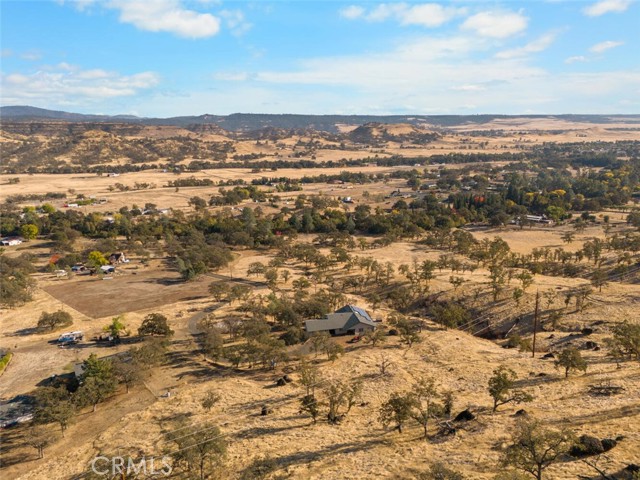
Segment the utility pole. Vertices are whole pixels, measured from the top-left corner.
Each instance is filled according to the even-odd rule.
[[[535,356],[536,348],[536,341],[538,321],[539,305],[539,291],[537,291],[536,294],[536,298],[534,316],[533,338],[532,351],[532,358],[536,357]]]

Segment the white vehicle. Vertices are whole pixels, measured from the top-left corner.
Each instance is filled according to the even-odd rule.
[[[60,335],[57,341],[59,343],[64,343],[77,341],[83,339],[83,332],[81,331],[75,331],[71,332],[67,332]]]

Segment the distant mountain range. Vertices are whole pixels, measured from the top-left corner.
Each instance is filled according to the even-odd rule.
[[[381,123],[386,124],[403,123],[415,125],[429,125],[445,127],[467,124],[482,124],[497,119],[542,118],[554,118],[576,122],[601,123],[611,123],[624,118],[627,122],[640,123],[640,115],[492,115],[488,114],[474,115],[390,115],[386,116],[366,115],[310,115],[288,114],[243,114],[186,116],[165,118],[147,118],[128,115],[92,115],[50,110],[29,106],[0,106],[0,121],[11,121],[35,122],[44,121],[128,123],[147,125],[160,125],[181,126],[214,124],[228,131],[251,131],[270,127],[284,129],[310,129],[333,132],[337,132],[337,125],[343,124],[352,125],[362,125],[370,123]]]

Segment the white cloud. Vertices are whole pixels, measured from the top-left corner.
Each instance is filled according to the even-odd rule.
[[[142,30],[157,32],[169,32],[185,38],[202,38],[216,35],[220,29],[220,19],[208,13],[201,13],[184,8],[179,0],[111,0],[107,5],[120,11],[120,22],[129,23]]]
[[[473,36],[458,35],[454,37],[423,37],[400,45],[386,52],[311,58],[301,61],[298,67],[285,71],[271,70],[243,73],[218,73],[213,78],[237,82],[222,87],[218,83],[216,91],[227,92],[229,98],[216,94],[221,103],[215,103],[220,111],[256,111],[276,113],[288,112],[393,114],[398,113],[480,113],[488,111],[506,113],[546,113],[631,111],[633,106],[624,106],[623,102],[635,97],[640,81],[640,71],[577,73],[554,73],[533,65],[528,57],[498,58],[490,54],[497,41]],[[244,91],[256,93],[254,98],[244,97]],[[238,99],[229,92],[240,92]],[[315,95],[307,94],[311,88]],[[197,106],[194,98],[191,104]]]
[[[2,78],[6,81],[5,82],[11,85],[21,85],[25,84],[30,80],[27,76],[19,74],[9,74]]]
[[[495,38],[505,38],[514,35],[523,31],[527,28],[528,20],[525,16],[518,12],[502,11],[487,11],[475,14],[465,20],[461,27],[464,30],[470,30],[484,37]]]
[[[451,90],[467,92],[477,92],[486,90],[486,86],[478,84],[466,84],[468,85],[463,85],[455,86],[451,87]]]
[[[246,33],[252,28],[252,24],[246,21],[244,13],[240,10],[224,10],[220,12],[220,16],[224,18],[226,22],[227,26],[234,36],[241,36]]]
[[[527,54],[540,52],[546,50],[555,40],[557,36],[556,32],[551,32],[545,34],[521,47],[502,51],[497,53],[495,57],[505,59],[526,56]]]
[[[588,16],[593,17],[600,16],[604,14],[612,12],[616,13],[620,13],[626,11],[631,4],[631,0],[601,0],[583,9],[583,13]]]
[[[474,37],[458,36],[451,38],[440,38],[426,37],[406,43],[389,52],[376,54],[330,57],[309,59],[303,62],[300,69],[288,72],[274,71],[264,71],[256,73],[253,77],[258,81],[280,84],[293,84],[343,86],[347,87],[351,86],[375,91],[388,89],[411,90],[419,91],[433,86],[443,90],[450,90],[451,85],[476,85],[478,77],[487,82],[497,82],[508,81],[523,75],[534,75],[542,71],[529,66],[518,60],[478,60],[473,58],[477,53],[488,49],[492,43]]]
[[[580,62],[587,62],[588,58],[584,56],[580,55],[578,56],[572,56],[565,59],[564,63],[569,64]]]
[[[107,8],[120,11],[119,21],[130,24],[141,30],[156,32],[168,32],[181,37],[194,39],[214,36],[220,31],[220,19],[209,13],[203,13],[188,9],[183,4],[182,0],[106,0],[102,1],[92,0],[76,0],[72,2],[78,10],[84,11],[94,4]],[[206,4],[210,2],[198,2]]]
[[[365,12],[365,8],[355,5],[351,5],[344,8],[339,11],[340,16],[351,20],[359,18],[363,16]]]
[[[158,75],[152,72],[143,72],[131,75],[124,75],[99,69],[83,70],[79,67],[66,64],[61,64],[56,66],[44,68],[32,73],[13,73],[0,75],[0,83],[2,87],[3,104],[37,103],[46,104],[69,104],[91,102],[98,102],[114,98],[138,95],[160,83]]]
[[[100,69],[91,69],[93,70],[79,71],[77,74],[77,78],[85,80],[93,80],[109,78],[112,74],[104,70]]]
[[[72,71],[77,71],[79,68],[77,66],[64,62],[60,63],[54,67],[45,67],[45,69],[50,70],[55,70],[56,68],[62,70],[71,72]]]
[[[598,54],[602,53],[610,49],[620,46],[624,44],[624,42],[618,41],[604,41],[599,43],[598,43],[589,48],[590,52]]]
[[[21,59],[30,61],[34,61],[38,60],[42,58],[42,56],[39,52],[34,50],[30,50],[19,55]],[[18,52],[15,52],[11,49],[5,48],[1,50],[0,57],[5,58],[16,56]]]
[[[39,52],[35,51],[30,51],[23,53],[21,56],[22,59],[30,61],[35,61],[39,60],[43,57],[42,56]]]
[[[373,22],[380,22],[392,19],[403,25],[415,25],[432,28],[440,26],[451,20],[457,16],[463,15],[467,12],[467,8],[447,7],[434,3],[411,4],[403,3],[383,3],[368,11],[363,7],[354,5],[341,9],[339,12],[342,17],[349,19],[356,19],[363,18],[368,21]]]
[[[444,7],[438,4],[418,4],[410,7],[401,15],[401,23],[404,25],[420,25],[428,27],[437,27],[447,22],[457,16],[465,14],[467,10],[464,8]]]

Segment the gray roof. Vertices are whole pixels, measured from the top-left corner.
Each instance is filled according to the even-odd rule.
[[[332,314],[328,314],[325,318],[308,320],[305,323],[306,332],[312,332],[334,330],[348,330],[355,327],[357,324],[361,323],[375,328],[376,324],[364,310],[353,306],[348,305],[340,309]]]
[[[352,305],[347,305],[337,310],[335,313],[343,313],[352,312],[358,314],[363,317],[372,322],[373,321],[367,312],[363,309],[359,307]]]

